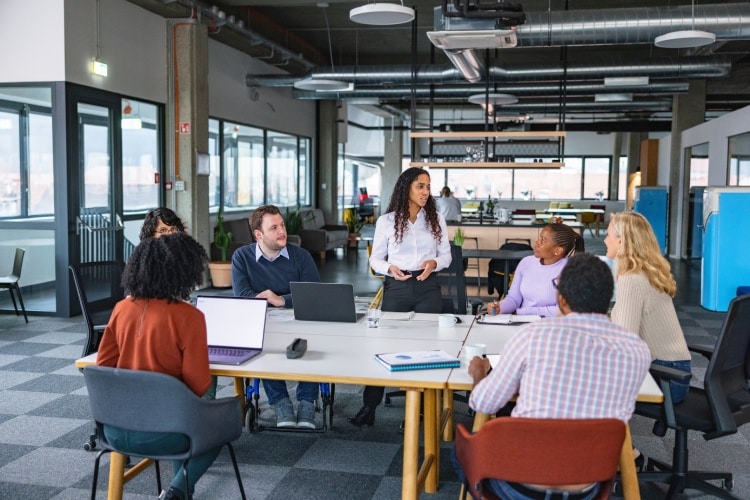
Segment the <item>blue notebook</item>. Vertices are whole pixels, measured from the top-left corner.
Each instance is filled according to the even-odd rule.
[[[452,356],[441,350],[429,350],[422,351],[376,354],[374,358],[390,371],[399,371],[429,369],[450,368],[460,367],[460,361],[457,357]]]

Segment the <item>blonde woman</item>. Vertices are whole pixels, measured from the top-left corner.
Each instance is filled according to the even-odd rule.
[[[617,299],[611,313],[612,321],[637,333],[649,346],[654,363],[690,372],[690,354],[672,300],[676,292],[676,282],[672,275],[668,261],[663,257],[651,226],[644,216],[634,212],[614,213],[608,227],[605,242],[608,257],[614,259],[616,264]],[[670,387],[671,396],[674,403],[682,402],[689,389],[689,384],[671,382]]]

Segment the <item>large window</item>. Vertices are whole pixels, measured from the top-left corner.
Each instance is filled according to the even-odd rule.
[[[221,199],[225,209],[249,209],[268,203],[283,206],[309,205],[311,201],[311,140],[307,138],[266,130],[232,122],[210,119],[208,152],[210,157],[209,192],[209,208],[217,210]]]
[[[750,133],[745,133],[730,137],[728,142],[729,146],[728,183],[729,186],[746,186],[750,185]]]
[[[51,215],[54,211],[54,194],[53,171],[51,103],[51,90],[47,87],[9,88],[0,88],[0,217],[22,217]]]
[[[448,185],[458,198],[483,200],[489,197],[493,199],[540,200],[553,199],[595,199],[602,198],[609,199],[609,190],[611,171],[611,157],[565,157],[565,167],[558,169],[518,168],[459,168],[443,169],[438,162],[435,167],[429,168],[433,195],[438,197],[443,186]],[[556,158],[528,158],[516,157],[517,162],[532,163],[541,161],[545,163],[556,161]]]

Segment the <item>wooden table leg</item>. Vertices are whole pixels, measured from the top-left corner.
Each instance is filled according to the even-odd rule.
[[[419,418],[421,393],[415,389],[406,389],[403,462],[402,475],[402,500],[417,500],[419,495],[418,486],[419,431]]]
[[[126,459],[125,455],[116,452],[112,452],[110,458],[110,466],[108,486],[108,500],[121,500],[123,495],[124,475],[124,471]]]
[[[626,425],[626,433],[622,449],[620,455],[619,465],[621,481],[625,500],[638,500],[641,498],[639,490],[638,480],[633,457],[633,449],[630,429],[629,425]]]
[[[424,451],[425,461],[429,457],[433,457],[431,464],[428,464],[427,475],[425,485],[425,491],[428,493],[436,493],[439,485],[439,439],[440,435],[438,422],[439,418],[437,390],[433,389],[424,390]]]
[[[443,389],[443,402],[442,406],[444,411],[448,412],[448,420],[442,433],[442,437],[443,441],[450,442],[454,441],[454,415],[453,411],[454,407],[453,395],[453,391],[449,389]],[[440,420],[439,425],[442,423]]]

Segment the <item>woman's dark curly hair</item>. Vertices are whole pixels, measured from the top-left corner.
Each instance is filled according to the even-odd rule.
[[[177,216],[175,212],[168,208],[164,207],[159,207],[148,212],[144,220],[140,233],[140,241],[153,237],[157,227],[159,219],[168,226],[176,228],[178,232],[185,232],[185,226],[181,219]]]
[[[194,239],[185,233],[180,232],[158,238],[147,238],[137,246],[129,259],[122,276],[121,283],[125,291],[134,298],[157,299],[165,299],[171,302],[190,299],[191,292],[203,282],[205,268],[208,261],[208,257],[203,247]]]
[[[417,167],[412,167],[402,172],[396,183],[386,212],[394,212],[395,220],[395,237],[397,242],[401,242],[404,234],[408,231],[408,227],[407,222],[409,218],[409,196],[411,185],[420,175],[424,174],[429,177],[429,173],[425,170]],[[431,195],[424,207],[427,224],[436,240],[440,241],[442,233],[439,223],[438,213],[434,199]]]

